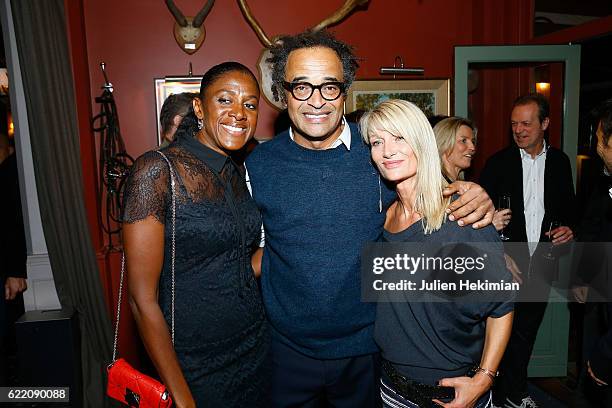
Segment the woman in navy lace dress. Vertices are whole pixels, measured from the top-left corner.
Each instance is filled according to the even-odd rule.
[[[251,256],[260,238],[261,218],[245,184],[244,167],[232,161],[232,154],[243,148],[256,129],[260,89],[253,74],[241,64],[231,62],[214,66],[203,77],[199,97],[195,98],[192,111],[184,118],[174,142],[160,151],[169,159],[175,179],[176,216],[174,338],[172,344],[172,247],[171,243],[172,207],[170,168],[162,156],[156,151],[147,152],[135,162],[126,186],[123,235],[128,271],[128,288],[132,310],[145,346],[163,382],[169,389],[177,407],[264,407],[266,394],[268,333],[261,297],[251,264]]]

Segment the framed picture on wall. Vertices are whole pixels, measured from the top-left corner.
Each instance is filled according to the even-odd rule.
[[[369,110],[378,104],[389,99],[400,99],[409,101],[420,107],[426,116],[441,115],[450,115],[450,80],[446,79],[416,80],[399,80],[355,80],[348,91],[347,96],[345,110],[348,113],[358,110]]]
[[[156,102],[155,107],[156,111],[157,137],[158,145],[162,144],[162,139],[160,121],[160,112],[163,104],[167,97],[172,94],[176,94],[186,92],[199,93],[202,76],[192,76],[190,77],[176,77],[156,78],[154,81]]]

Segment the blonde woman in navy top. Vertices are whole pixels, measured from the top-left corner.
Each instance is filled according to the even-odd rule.
[[[378,304],[375,331],[375,338],[381,349],[383,364],[381,395],[385,407],[422,407],[441,406],[451,408],[491,407],[491,387],[510,334],[513,314],[512,301],[483,300],[477,303],[463,303],[452,300],[444,302],[416,302],[409,299],[402,302],[389,302],[385,294]],[[400,100],[389,100],[379,105],[363,117],[360,124],[364,141],[370,145],[372,159],[382,176],[396,189],[397,199],[387,210],[383,238],[387,242],[447,243],[452,242],[476,242],[488,244],[500,250],[491,256],[496,277],[511,282],[510,273],[504,268],[503,249],[493,225],[482,229],[465,228],[446,220],[448,200],[440,194],[446,183],[443,177],[434,134],[424,114],[412,103]]]

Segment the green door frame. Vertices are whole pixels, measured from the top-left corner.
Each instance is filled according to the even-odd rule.
[[[455,102],[455,112],[457,116],[468,117],[468,68],[470,63],[506,63],[537,62],[563,62],[565,66],[563,106],[563,122],[562,149],[570,158],[574,180],[576,184],[576,163],[578,136],[580,78],[580,45],[525,45],[521,46],[455,46],[455,86],[454,90]]]
[[[580,45],[532,45],[528,46],[455,46],[455,115],[468,117],[468,69],[470,63],[508,63],[539,62],[563,62],[565,66],[563,106],[562,150],[569,156],[575,186],[576,180],[576,164],[578,133],[580,75]],[[562,298],[554,289],[551,293],[550,302],[540,328],[528,370],[531,377],[544,377],[565,376],[567,372],[567,358],[569,323],[569,315],[564,296]],[[567,259],[561,259],[561,274],[568,268]]]

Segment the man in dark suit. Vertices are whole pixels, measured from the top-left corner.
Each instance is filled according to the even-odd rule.
[[[573,406],[580,407],[612,406],[612,331],[612,260],[610,256],[612,235],[612,98],[602,104],[596,112],[597,135],[597,152],[604,164],[603,171],[596,176],[591,193],[586,204],[577,236],[579,241],[585,242],[580,249],[580,254],[574,259],[578,261],[573,267],[577,274],[576,286],[573,290],[576,300],[582,303],[587,302],[584,321],[584,335],[586,370],[591,381],[585,381],[584,375],[581,375]]]
[[[541,241],[551,241],[555,247],[573,240],[572,222],[575,196],[569,159],[562,151],[548,145],[544,136],[549,124],[549,104],[543,96],[531,93],[514,101],[511,116],[512,133],[515,144],[489,157],[481,176],[481,183],[495,203],[501,196],[510,196],[512,219],[505,226],[504,233],[512,242],[528,243],[524,245],[514,245],[507,251],[516,262],[522,274],[523,284],[517,300],[529,298],[530,302],[516,303],[513,330],[500,369],[501,376],[495,390],[495,406],[511,408],[536,408],[537,404],[527,393],[527,368],[537,333],[545,311],[551,283],[556,274],[557,262],[550,255],[550,244],[538,245]]]

